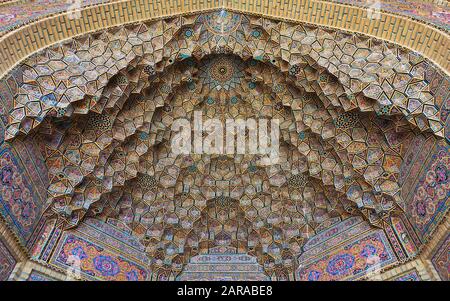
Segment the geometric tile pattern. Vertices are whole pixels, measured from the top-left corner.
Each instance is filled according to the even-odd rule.
[[[235,254],[236,250],[228,248],[219,248],[210,249],[209,254],[200,255],[193,257],[183,270],[177,280],[182,281],[269,281],[271,278],[264,274],[263,268],[256,263],[256,258],[243,254]],[[164,277],[163,274],[158,274],[159,278]],[[276,279],[283,279],[280,275]],[[288,280],[285,275],[285,280]]]
[[[279,0],[275,1],[273,6],[268,6],[265,0],[250,0],[244,4],[234,0],[221,1],[217,0],[184,1],[174,0],[160,2],[149,9],[145,2],[137,0],[127,2],[113,1],[108,5],[94,5],[99,1],[78,1],[74,3],[61,4],[54,1],[41,0],[11,12],[6,4],[4,18],[7,24],[12,23],[17,19],[19,28],[0,41],[2,50],[1,54],[4,61],[0,67],[4,73],[29,55],[52,44],[71,37],[75,34],[79,34],[97,30],[100,24],[106,28],[133,21],[151,19],[156,17],[176,15],[182,12],[189,13],[207,10],[225,8],[240,11],[244,11],[253,14],[270,16],[339,28],[349,31],[356,31],[393,42],[422,53],[448,70],[448,50],[446,43],[447,37],[443,31],[424,23],[428,22],[440,26],[447,23],[446,18],[446,6],[442,0],[436,1],[432,4],[416,0],[413,6],[406,4],[402,1],[379,1],[375,4],[357,0],[341,1],[351,5],[338,5],[331,1],[323,1],[309,0],[313,2],[292,3]],[[381,8],[379,20],[372,18],[372,11],[366,9],[367,5],[376,9]],[[84,6],[83,12],[84,18],[72,18],[73,10]],[[46,32],[47,39],[41,39],[37,31]],[[37,22],[23,23],[37,18],[41,19]],[[68,13],[55,13],[68,9]],[[24,15],[24,20],[20,20],[19,15]],[[84,7],[92,2],[94,6]],[[398,16],[398,14],[408,16],[408,18]],[[426,22],[416,22],[415,18]],[[14,43],[21,39],[24,43]],[[13,6],[19,4],[13,1]],[[330,11],[324,15],[324,11]]]
[[[75,6],[69,2],[63,2],[44,0],[37,0],[30,3],[23,4],[21,3],[14,3],[14,5],[9,5],[2,8],[3,17],[0,21],[0,35],[21,25],[44,17],[48,15],[70,10],[84,7],[90,5],[101,3],[105,3],[107,1],[93,0],[84,0],[80,1],[79,7]],[[415,1],[414,4],[410,3],[406,4],[402,1],[382,0],[378,2],[379,8],[383,10],[409,16],[435,25],[447,30],[450,29],[448,18],[446,16],[447,9],[444,2],[442,4],[434,3],[426,3],[423,1]],[[368,3],[362,0],[333,0],[336,2],[361,6],[366,6]]]
[[[420,162],[423,167],[423,171],[420,175],[417,183],[410,198],[407,199],[407,212],[410,221],[419,235],[420,239],[424,242],[429,240],[431,235],[445,215],[450,205],[450,158],[449,145],[444,141],[440,141],[435,147],[426,162]]]
[[[109,35],[112,41],[86,39],[78,46],[81,40],[73,44],[50,50],[36,63],[36,69],[26,68],[24,86],[15,101],[6,137],[13,137],[20,131],[27,133],[31,129],[37,126],[47,114],[54,116],[71,115],[73,109],[71,104],[86,97],[92,98],[84,109],[87,110],[96,103],[110,77],[118,72],[121,63],[126,65],[138,55],[137,48],[148,40],[153,42],[153,50],[172,49],[163,57],[148,55],[142,63],[165,65],[172,65],[178,59],[192,55],[195,47],[200,46],[212,37],[216,48],[225,46],[224,42],[231,38],[236,43],[254,42],[250,53],[244,55],[267,61],[279,69],[283,61],[289,63],[283,69],[288,69],[298,82],[306,81],[302,86],[311,89],[325,89],[324,97],[335,106],[341,106],[347,111],[357,107],[364,111],[374,111],[380,115],[405,115],[408,121],[422,130],[429,129],[442,136],[444,127],[440,122],[434,99],[428,88],[428,84],[423,80],[424,72],[424,61],[420,56],[397,49],[382,42],[357,39],[353,36],[339,32],[305,28],[301,25],[292,26],[281,22],[273,22],[267,19],[254,19],[243,17],[230,20],[239,24],[229,36],[208,31],[202,16],[187,21],[183,17],[175,18],[178,22],[157,21],[150,24],[136,26],[129,32],[125,28],[111,37],[112,33],[104,33],[107,40]],[[114,44],[130,35],[136,34],[135,45],[130,45],[127,53],[127,48],[114,48]],[[73,50],[80,47],[86,50],[84,59],[71,51],[67,57],[62,59],[62,53],[67,47]],[[88,62],[97,57],[96,65],[107,62],[114,63],[114,67],[106,65],[102,68],[96,68]],[[167,42],[159,39],[169,31],[180,32]],[[199,35],[183,36],[193,24]],[[314,62],[317,66],[313,70],[295,71]],[[334,93],[329,94],[337,83],[334,78],[343,86]],[[222,22],[226,18],[234,18],[234,14],[217,18],[214,22]],[[198,55],[202,56],[213,50],[210,45],[208,50],[199,50]],[[252,31],[259,32],[266,28],[266,35],[251,35]],[[176,44],[176,38],[183,38],[185,45]],[[70,77],[70,81],[61,86],[60,81]],[[112,56],[112,50],[120,52],[119,57]],[[265,43],[264,39],[272,35],[276,35]],[[93,85],[92,81],[101,79],[98,85]],[[103,49],[110,49],[102,57]],[[89,71],[84,75],[81,68]],[[256,40],[262,40],[262,44],[258,45]],[[270,47],[262,48],[267,42]],[[154,29],[151,35],[148,29]],[[47,66],[48,61],[52,61],[51,65]],[[107,72],[112,67],[115,71]]]
[[[381,230],[372,230],[366,234],[343,242],[344,238],[338,239],[342,245],[316,257],[306,259],[303,254],[299,259],[299,268],[296,273],[296,280],[313,281],[354,280],[366,276],[376,268],[383,269],[397,262],[397,259],[383,231]],[[377,261],[372,259],[377,257]]]
[[[126,281],[133,281],[146,280],[148,273],[145,267],[139,264],[134,262],[130,259],[116,253],[101,244],[90,241],[85,237],[82,237],[72,233],[64,233],[60,241],[50,262],[52,264],[66,270],[70,268],[80,272],[81,276],[93,280]],[[79,264],[74,260],[74,256],[79,257]]]
[[[396,276],[390,279],[390,281],[421,281],[421,278],[416,269],[412,269],[412,270]]]
[[[31,235],[42,213],[42,204],[39,203],[39,198],[37,197],[33,186],[25,172],[25,168],[14,150],[6,145],[1,145],[0,150],[0,212],[4,218],[8,221],[19,238],[21,242],[25,243]]]
[[[6,281],[13,270],[16,264],[16,260],[15,259],[11,254],[6,245],[0,240],[0,281]]]
[[[376,2],[370,2],[363,0],[332,0],[335,2],[360,6],[365,7],[370,7],[379,9],[393,13],[403,15],[430,23],[443,29],[450,31],[450,20],[448,16],[450,8],[448,2],[444,1],[413,1],[383,0],[379,0]],[[373,4],[376,3],[376,6]]]
[[[10,77],[0,82],[0,191],[0,213],[13,231],[20,243],[24,246],[33,240],[32,234],[38,224],[44,209],[47,193],[48,179],[46,179],[47,171],[45,163],[38,147],[34,142],[32,137],[27,137],[24,139],[18,139],[10,143],[4,141],[4,124],[7,123],[7,113],[10,102],[14,95],[18,84],[17,80],[20,78],[19,73],[13,73]]]
[[[104,0],[81,0],[78,8],[71,1],[63,2],[65,1],[43,0],[37,0],[29,3],[21,3],[16,1],[12,4],[7,5],[3,3],[2,10],[2,17],[0,20],[0,35],[21,25],[40,18],[47,16],[47,15],[87,6],[99,3],[104,3]]]
[[[46,50],[28,59],[19,67],[23,77],[9,110],[5,138],[13,142],[25,135],[34,136],[45,158],[49,176],[47,217],[55,217],[67,229],[81,225],[87,216],[92,216],[135,237],[151,260],[149,272],[141,264],[115,254],[95,241],[65,231],[51,260],[52,264],[66,268],[70,253],[83,259],[82,273],[86,278],[116,280],[147,279],[151,272],[166,278],[177,275],[191,259],[221,247],[233,249],[236,254],[250,254],[268,275],[287,280],[293,274],[296,258],[309,245],[312,253],[318,250],[308,241],[312,236],[327,245],[338,238],[325,239],[322,230],[354,221],[358,226],[343,230],[347,243],[314,261],[308,261],[308,269],[297,273],[301,279],[353,279],[361,277],[371,266],[364,258],[377,254],[384,268],[397,260],[382,230],[370,230],[372,225],[386,228],[390,223],[390,213],[405,210],[409,204],[402,198],[399,181],[405,151],[419,132],[436,140],[446,135],[439,102],[426,78],[427,62],[417,54],[378,40],[312,26],[300,25],[224,11],[220,11],[124,26],[79,38]],[[201,111],[205,118],[280,119],[281,161],[268,167],[255,155],[179,155],[171,152],[172,122],[178,118],[194,119],[194,111]],[[445,170],[437,166],[439,177],[445,177]]]
[[[33,270],[30,274],[27,280],[28,281],[57,281],[56,279],[39,272]]]
[[[450,234],[448,234],[437,247],[432,256],[431,261],[434,267],[443,281],[450,281]]]

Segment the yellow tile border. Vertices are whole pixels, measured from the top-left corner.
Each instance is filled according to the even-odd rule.
[[[322,26],[354,33],[358,33],[393,43],[411,50],[415,51],[434,63],[448,75],[450,75],[450,34],[424,23],[404,16],[395,15],[384,11],[380,12],[381,20],[370,20],[367,16],[367,10],[363,8],[339,3],[317,0],[168,0],[127,0],[117,2],[107,3],[86,7],[80,10],[82,18],[76,19],[70,19],[67,12],[60,13],[22,26],[0,37],[0,78],[2,78],[16,66],[31,55],[48,47],[78,36],[120,25],[181,15],[198,13],[222,8],[233,11],[293,22]]]

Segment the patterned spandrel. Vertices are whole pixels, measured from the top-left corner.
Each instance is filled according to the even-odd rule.
[[[424,1],[418,0],[393,0],[330,0],[333,2],[348,4],[364,7],[370,9],[372,14],[376,14],[377,9],[413,18],[433,25],[448,31],[450,30],[450,9],[449,2],[445,0]]]
[[[54,14],[70,11],[75,11],[87,6],[111,2],[115,2],[118,0],[70,0],[66,1],[56,0],[37,0],[33,1],[16,1],[0,5],[0,36],[22,25],[45,17]]]
[[[219,248],[221,247],[210,250],[208,254],[201,254],[192,258],[184,268],[182,273],[175,279],[178,281],[269,281],[270,277],[264,273],[263,267],[257,263],[257,258],[244,254],[240,254],[236,252],[236,249],[230,248]]]
[[[450,259],[449,253],[450,247],[450,234],[447,234],[436,247],[431,256],[431,261],[439,276],[443,281],[450,281],[450,271],[449,273]]]

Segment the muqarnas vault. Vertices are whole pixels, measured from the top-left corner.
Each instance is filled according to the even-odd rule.
[[[0,279],[36,281],[81,280],[392,280],[404,281],[449,280],[449,230],[448,213],[450,189],[450,98],[448,18],[448,5],[438,1],[413,1],[421,7],[443,13],[427,17],[411,10],[402,1],[380,1],[380,19],[370,19],[363,1],[319,1],[321,6],[306,5],[302,0],[272,4],[256,0],[246,6],[236,1],[201,1],[189,4],[175,0],[155,6],[152,1],[86,1],[74,12],[68,4],[41,0],[0,3],[0,11],[11,18],[0,19],[1,76],[0,93]],[[261,164],[260,154],[208,154],[202,153],[176,154],[171,147],[172,125],[179,118],[193,119],[196,111],[206,119],[279,120],[279,160],[274,164]],[[333,16],[314,17],[322,6],[333,8]],[[362,19],[351,23],[353,14]]]

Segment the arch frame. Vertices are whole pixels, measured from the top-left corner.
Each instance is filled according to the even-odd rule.
[[[222,9],[246,14],[296,23],[309,24],[352,33],[361,34],[395,44],[418,53],[438,66],[446,75],[450,75],[450,37],[448,33],[433,26],[411,18],[383,11],[379,12],[379,18],[371,20],[368,9],[351,5],[321,0],[291,0],[275,2],[268,0],[248,0],[244,2],[237,0],[167,0],[163,1],[157,0],[125,0],[84,7],[78,11],[82,18],[75,18],[71,17],[74,12],[68,11],[53,15],[47,16],[42,19],[26,24],[0,37],[0,78],[4,78],[8,73],[27,58],[41,50],[76,37],[118,26],[139,22],[162,19],[199,13]]]

